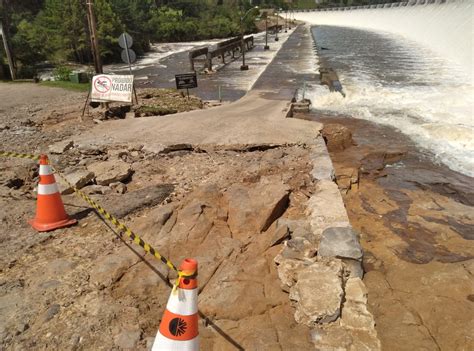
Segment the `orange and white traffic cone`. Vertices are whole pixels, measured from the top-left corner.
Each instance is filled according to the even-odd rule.
[[[158,332],[153,345],[152,351],[199,351],[198,313],[197,300],[198,300],[197,275],[198,262],[189,258],[184,260],[179,268],[182,273],[187,277],[179,279],[179,284],[177,289],[171,292]]]
[[[49,231],[75,224],[77,220],[69,218],[65,211],[65,210],[53,172],[46,155],[41,155],[40,160],[40,167],[39,171],[40,179],[38,186],[36,215],[34,219],[29,221],[33,228],[40,232]]]

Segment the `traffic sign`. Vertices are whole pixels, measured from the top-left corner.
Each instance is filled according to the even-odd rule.
[[[132,49],[127,48],[127,49],[122,50],[121,55],[121,57],[122,61],[128,64],[134,63],[135,62],[137,57],[135,53]],[[127,53],[128,50],[128,55]]]
[[[124,49],[127,48],[131,48],[133,44],[133,39],[128,33],[124,32],[119,37],[118,42],[120,47]]]

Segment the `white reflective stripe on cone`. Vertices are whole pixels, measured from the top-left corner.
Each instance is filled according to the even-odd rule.
[[[42,184],[38,184],[38,190],[37,194],[40,195],[48,195],[52,194],[59,193],[59,190],[56,182],[52,184],[48,184],[44,185]]]
[[[167,310],[175,314],[179,315],[183,315],[187,316],[196,314],[198,311],[197,303],[198,305],[198,289],[196,288],[191,290],[180,289],[176,292],[171,292],[167,305]]]
[[[52,169],[50,165],[40,165],[39,174],[40,175],[49,175],[53,174]]]
[[[179,340],[172,340],[165,337],[158,331],[157,335],[153,344],[152,351],[199,351],[199,336],[196,337],[190,340],[181,341]]]

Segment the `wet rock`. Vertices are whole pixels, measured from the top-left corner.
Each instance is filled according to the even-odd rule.
[[[342,191],[346,191],[346,193],[350,190],[352,189],[353,185],[358,184],[359,182],[359,169],[356,167],[351,166],[347,167],[338,167],[337,176],[337,181],[336,179],[337,184]]]
[[[81,189],[91,182],[92,182],[95,176],[94,173],[86,169],[79,168],[75,168],[70,170],[64,174],[65,177],[71,185],[79,189]],[[57,180],[59,184],[60,189],[62,189],[61,194],[70,194],[74,192],[73,188],[68,184],[60,177],[58,177]]]
[[[89,165],[86,167],[96,175],[96,183],[99,185],[108,185],[112,183],[118,182],[122,182],[126,181],[130,178],[133,173],[133,171],[130,165],[124,162],[116,160],[112,160],[114,161],[97,162]]]
[[[360,245],[357,233],[350,227],[332,227],[323,231],[319,246],[318,255],[322,257],[329,257],[348,258],[356,260],[361,260],[363,255],[362,249]]]
[[[114,344],[118,347],[122,349],[128,350],[132,350],[136,349],[136,348],[141,336],[141,331],[139,330],[132,330],[130,331],[124,331],[114,337]]]
[[[333,123],[335,124],[325,124],[322,130],[322,134],[325,141],[326,141],[327,147],[330,152],[337,151],[342,151],[354,144],[352,137],[352,133],[346,126],[339,124]]]
[[[114,191],[119,194],[125,194],[127,190],[127,186],[124,184],[120,182],[116,182],[114,183],[110,183],[109,187]]]
[[[295,318],[298,323],[302,323],[308,326],[312,326],[316,324],[327,323],[335,321],[340,315],[340,311],[343,294],[342,281],[343,268],[341,260],[330,260],[328,261],[319,261],[298,272],[296,284],[290,290],[290,299],[296,308]]]
[[[281,182],[269,183],[265,183],[261,182],[250,187],[238,184],[233,185],[224,193],[224,199],[228,204],[228,223],[232,232],[238,236],[243,237],[250,234],[259,233],[267,230],[270,225],[279,217],[283,214],[287,207],[289,199],[289,187]]]
[[[104,199],[100,201],[106,209],[115,216],[119,218],[122,218],[128,214],[145,207],[152,207],[157,205],[164,201],[171,193],[174,189],[174,186],[170,184],[161,184],[159,185],[154,185],[127,193],[122,195],[113,194],[104,196]]]
[[[55,154],[61,154],[72,148],[74,146],[74,142],[71,140],[64,140],[49,146],[48,149],[50,153]]]

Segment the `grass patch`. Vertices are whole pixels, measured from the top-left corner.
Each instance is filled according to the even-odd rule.
[[[68,90],[75,91],[86,92],[90,90],[91,84],[89,83],[75,83],[68,81],[44,81],[39,83],[39,85],[43,86],[52,87],[62,88]]]

